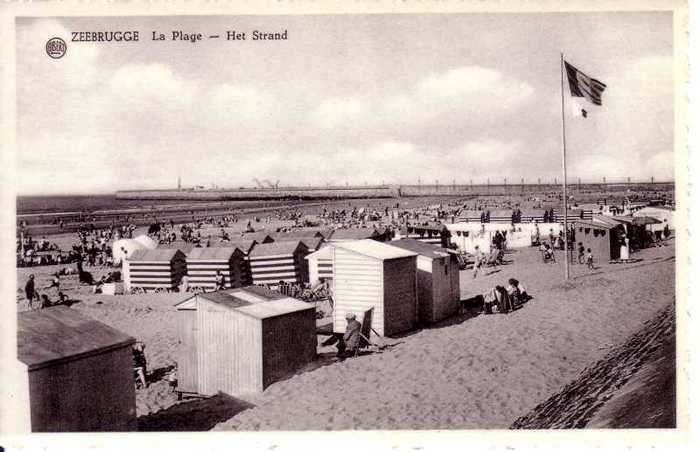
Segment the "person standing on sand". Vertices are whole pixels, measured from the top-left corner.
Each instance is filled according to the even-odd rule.
[[[33,301],[36,296],[35,287],[34,275],[30,274],[28,280],[25,285],[25,295],[29,303],[29,307],[31,308],[31,305]]]
[[[588,268],[594,270],[595,268],[593,264],[593,256],[590,248],[587,249],[586,260],[586,264]]]
[[[629,259],[629,239],[625,236],[623,236],[620,247],[620,259],[623,263],[627,263]]]
[[[473,278],[476,278],[478,272],[481,271],[483,274],[483,263],[484,257],[478,245],[476,245],[475,248],[474,258],[473,271]]]
[[[578,263],[580,264],[584,264],[584,260],[585,258],[584,253],[585,255],[585,249],[582,243],[583,242],[578,242]]]

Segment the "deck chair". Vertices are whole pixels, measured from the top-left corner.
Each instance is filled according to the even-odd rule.
[[[386,346],[381,335],[378,334],[372,327],[373,314],[374,308],[371,308],[364,312],[360,335],[360,340],[359,345],[355,351],[355,356],[358,356],[360,348],[366,348],[370,346],[374,346],[379,350],[383,350]],[[378,343],[372,342],[369,335],[373,332],[380,340]]]

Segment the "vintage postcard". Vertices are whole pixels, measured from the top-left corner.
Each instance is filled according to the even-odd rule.
[[[464,441],[513,447],[572,440],[540,433],[561,429],[592,441],[581,446],[682,444],[688,439],[687,308],[688,266],[687,5],[683,2],[541,2],[363,2],[344,5],[310,2],[13,5],[3,9],[3,216],[3,366],[2,446],[9,449],[54,438],[34,433],[76,433],[56,441],[88,439],[98,449],[113,440],[135,441],[144,432],[158,432],[169,448],[216,439],[243,447],[270,448],[302,431],[306,443],[339,437],[375,448],[457,446]],[[217,432],[175,438],[171,432]]]

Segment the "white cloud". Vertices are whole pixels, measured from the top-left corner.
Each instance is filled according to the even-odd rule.
[[[270,115],[276,106],[273,96],[267,93],[250,86],[243,86],[228,84],[222,84],[211,89],[208,94],[208,98],[211,108],[207,113],[214,114],[214,121],[221,120],[225,123],[227,119],[246,120],[256,121]]]
[[[156,63],[150,64],[128,64],[119,68],[109,80],[109,86],[114,96],[120,98],[121,103],[136,107],[146,104],[187,105],[192,103],[198,91],[197,84],[178,75],[167,65]]]
[[[371,114],[368,104],[364,101],[356,97],[348,97],[340,98],[334,97],[323,100],[312,114],[312,121],[316,124],[324,128],[329,129],[341,126],[346,126],[350,124],[361,122],[365,125],[368,123],[364,120]]]

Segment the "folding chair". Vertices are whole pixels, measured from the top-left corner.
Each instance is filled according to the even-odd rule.
[[[359,356],[359,349],[371,346],[377,347],[378,350],[383,350],[386,346],[386,344],[381,336],[371,327],[372,323],[374,307],[364,312],[360,336],[360,342],[355,352],[355,356]],[[373,332],[380,339],[381,343],[374,343],[370,338],[370,334]]]

